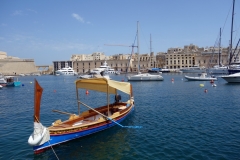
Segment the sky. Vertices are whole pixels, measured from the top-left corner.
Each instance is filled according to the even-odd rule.
[[[130,54],[132,48],[130,46],[134,43],[137,30],[137,21],[139,21],[139,54],[150,53],[150,49],[155,53],[162,52],[167,52],[168,48],[181,47],[192,44],[202,47],[217,46],[217,42],[219,38],[220,27],[222,30],[221,43],[222,47],[228,47],[230,39],[231,31],[232,0],[50,0],[11,0],[0,0],[0,51],[6,52],[8,56],[14,56],[23,59],[34,59],[36,65],[52,65],[54,61],[65,61],[70,60],[72,54],[91,54],[95,52],[103,52],[107,55],[122,54]],[[235,47],[240,36],[240,0],[235,0],[233,43]],[[152,42],[150,47],[150,35]]]

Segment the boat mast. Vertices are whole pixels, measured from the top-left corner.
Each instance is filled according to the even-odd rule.
[[[230,47],[229,45],[230,50],[230,54],[229,65],[231,64],[232,58],[233,57],[232,52],[232,40],[233,26],[234,14],[234,10],[235,0],[233,0],[233,4],[232,15],[231,30],[231,34]]]
[[[220,68],[221,64],[221,27],[220,29],[220,33],[219,46],[219,53],[218,57],[219,55],[218,59],[219,63],[218,64]]]
[[[137,47],[138,61],[138,74],[140,71],[140,67],[139,60],[140,62],[140,57],[139,52],[140,54],[139,49],[140,51],[139,42],[139,21],[137,21]]]
[[[152,52],[152,44],[151,33],[150,36],[150,55]]]

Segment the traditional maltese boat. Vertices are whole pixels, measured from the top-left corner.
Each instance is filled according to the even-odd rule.
[[[55,145],[78,138],[107,129],[113,126],[118,125],[121,127],[136,128],[142,128],[139,126],[123,126],[119,123],[122,121],[134,110],[134,101],[132,91],[132,87],[130,83],[126,82],[121,82],[103,78],[94,78],[90,79],[81,79],[75,81],[76,87],[77,100],[78,108],[78,114],[74,114],[55,110],[52,111],[70,115],[68,119],[64,121],[58,120],[54,121],[50,127],[46,127],[41,124],[40,119],[40,104],[42,92],[43,90],[37,81],[35,80],[34,120],[34,131],[30,136],[28,140],[29,145],[33,146],[34,153],[39,153]],[[82,102],[79,97],[79,91],[80,89],[97,91],[106,94],[107,105],[104,105],[97,108],[93,108]],[[121,102],[121,97],[119,92],[129,95],[129,99],[125,102]],[[110,94],[115,94],[115,102],[109,104],[110,98]],[[80,113],[80,105],[88,108],[89,110]]]

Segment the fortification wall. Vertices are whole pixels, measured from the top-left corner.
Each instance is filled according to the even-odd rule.
[[[2,73],[4,75],[18,75],[22,73],[24,74],[37,73],[39,72],[36,67],[33,59],[0,59],[0,73]]]

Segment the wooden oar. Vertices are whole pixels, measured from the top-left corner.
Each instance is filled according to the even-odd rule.
[[[57,112],[62,114],[73,115],[72,113],[69,113],[61,111],[56,110],[52,110],[53,112]]]
[[[123,126],[109,117],[105,115],[94,109],[87,105],[82,102],[78,101],[78,102],[87,107],[99,114],[106,118],[110,120],[116,124],[123,128],[142,128],[142,126]]]

